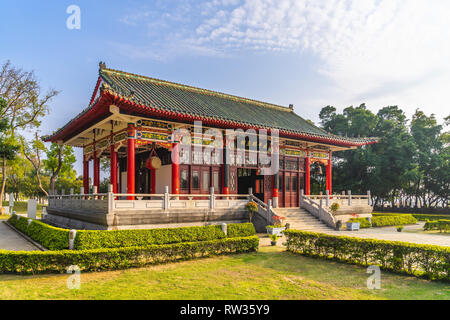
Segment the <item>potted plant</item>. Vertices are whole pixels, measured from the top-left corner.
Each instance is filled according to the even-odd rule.
[[[247,203],[246,208],[249,214],[249,222],[252,222],[253,214],[258,211],[258,205],[253,201],[251,201]]]
[[[270,225],[266,227],[267,232],[271,235],[275,234],[280,235],[283,230],[287,229],[283,226],[282,221],[286,219],[284,218],[286,217],[274,216],[272,218],[273,225]]]
[[[402,232],[402,231],[404,227],[404,226],[401,225],[396,227],[397,231],[398,232]]]
[[[333,215],[340,209],[340,207],[339,203],[336,202],[334,203],[330,206],[330,211],[331,211]]]
[[[272,246],[276,246],[278,238],[279,238],[279,235],[277,234],[271,234],[272,235],[269,235],[270,240],[271,238],[271,244]]]
[[[357,213],[355,218],[350,219],[346,224],[346,229],[349,231],[356,231],[360,229],[360,223],[358,222],[356,217],[359,215],[357,215]],[[354,216],[355,216],[355,214],[351,215]]]

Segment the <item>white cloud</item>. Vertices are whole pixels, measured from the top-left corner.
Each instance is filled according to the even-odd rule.
[[[123,22],[132,25],[138,20],[158,16],[157,23],[168,31],[162,42],[169,43],[175,48],[180,45],[199,54],[219,54],[248,50],[275,52],[305,52],[319,58],[323,62],[318,71],[335,83],[335,89],[324,94],[343,105],[364,102],[380,107],[390,104],[397,104],[414,109],[420,106],[429,112],[443,104],[450,78],[450,28],[448,16],[450,5],[448,0],[244,0],[213,0],[201,3],[186,1],[172,13],[141,13],[123,18]],[[144,51],[144,55],[153,58],[159,54]],[[152,29],[156,28],[153,18]]]

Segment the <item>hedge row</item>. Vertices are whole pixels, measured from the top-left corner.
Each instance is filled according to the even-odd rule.
[[[130,247],[138,247],[152,245],[158,245],[185,242],[207,241],[226,238],[245,237],[251,236],[257,234],[252,223],[246,223],[242,224],[228,224],[226,236],[220,225],[203,226],[175,228],[151,229],[100,231],[78,230],[76,236],[73,249],[77,250]],[[7,221],[20,230],[45,247],[51,250],[61,250],[68,249],[69,230],[65,229],[56,228],[34,219],[28,227],[28,218],[14,216]]]
[[[431,221],[443,219],[450,219],[450,215],[446,215],[428,214],[414,214],[410,214],[419,221],[425,221],[429,220]],[[373,216],[399,216],[405,215],[404,213],[372,213]]]
[[[40,221],[34,220],[28,226],[28,220],[30,219],[17,215],[13,216],[7,221],[12,225],[19,230],[46,248],[50,250],[59,250],[68,249],[69,237],[69,231],[65,229],[57,228],[46,224]]]
[[[43,251],[20,252],[0,250],[0,273],[36,274],[41,273],[66,273],[68,267],[76,265],[84,272],[123,269],[133,267],[141,267],[155,264],[179,261],[224,254],[251,252],[257,251],[260,239],[256,236],[230,238],[207,241],[190,242],[160,245],[153,245],[145,247],[135,247],[104,249],[85,250]]]
[[[221,225],[200,226],[176,228],[148,229],[127,230],[105,231],[77,231],[77,235],[75,241],[75,249],[79,250],[88,249],[111,248],[154,245],[168,244],[184,242],[188,242],[205,241],[218,239],[251,236],[256,234],[253,224],[249,223],[243,224],[229,224],[227,227],[227,236],[222,230]]]
[[[415,224],[418,222],[417,221],[412,215],[408,214],[402,214],[400,215],[378,216],[373,216],[371,220],[372,227],[397,226],[400,225]]]
[[[430,279],[435,280],[439,279],[442,280],[450,281],[450,248],[431,245],[427,245],[399,242],[330,235],[294,230],[288,230],[284,232],[287,239],[286,243],[288,251],[305,255],[321,257],[365,266],[372,265],[378,265],[382,269],[419,276],[425,276]]]
[[[427,221],[424,226],[424,230],[440,230],[440,232],[450,230],[450,220],[446,220],[442,219],[443,220],[433,221]]]
[[[389,215],[372,215],[371,222],[366,218],[353,218],[348,221],[351,222],[360,222],[360,228],[382,227],[387,226],[396,226],[401,225],[414,224],[418,222],[412,215],[408,214],[391,214]]]

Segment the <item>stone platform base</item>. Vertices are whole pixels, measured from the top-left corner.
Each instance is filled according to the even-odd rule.
[[[216,210],[212,211],[208,210],[199,210],[194,212],[185,210],[175,210],[168,212],[145,212],[124,212],[108,214],[93,214],[75,212],[52,210],[48,210],[46,215],[43,217],[43,221],[54,226],[67,229],[88,230],[115,230],[138,229],[170,228],[194,226],[199,226],[212,225],[224,223],[241,223],[248,222],[248,213],[244,211]]]

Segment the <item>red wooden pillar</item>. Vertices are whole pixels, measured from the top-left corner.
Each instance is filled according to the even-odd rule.
[[[85,156],[83,156],[83,180],[84,194],[88,194],[89,192],[89,159]]]
[[[310,195],[310,161],[309,154],[305,159],[305,195]]]
[[[129,123],[127,129],[128,135],[128,139],[127,162],[127,194],[135,194],[135,128],[133,123]],[[133,196],[128,196],[127,199],[129,200],[133,200],[136,198]]]
[[[94,175],[94,186],[98,187],[97,188],[97,192],[99,192],[100,182],[100,159],[94,152],[94,169],[93,167]]]
[[[113,143],[110,147],[110,162],[111,172],[110,176],[111,180],[111,183],[113,187],[113,193],[118,193],[118,175],[117,177],[118,171],[118,162],[117,153],[115,150],[114,144]]]
[[[180,182],[179,153],[179,143],[173,143],[172,146],[172,194],[179,194],[180,192]]]
[[[153,169],[151,171],[151,188],[150,192],[151,194],[155,194],[156,192],[156,171],[157,170]]]
[[[332,194],[332,166],[331,151],[329,154],[329,158],[326,169],[326,190],[328,190],[330,195]]]

